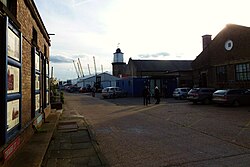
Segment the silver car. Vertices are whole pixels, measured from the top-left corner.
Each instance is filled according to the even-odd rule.
[[[102,94],[103,98],[112,98],[121,97],[125,97],[127,96],[127,92],[122,90],[121,88],[117,87],[107,87],[102,90]]]
[[[190,90],[190,88],[176,88],[173,92],[173,97],[176,99],[186,99],[187,97],[187,95]]]
[[[212,102],[212,98],[214,91],[215,93],[215,88],[194,88],[192,89],[188,92],[188,94],[187,99],[191,101],[195,104],[199,102],[202,102],[204,104],[208,104]]]
[[[216,104],[231,105],[236,106],[245,105],[249,105],[250,94],[250,90],[246,89],[226,89],[224,90],[218,90],[213,93],[213,102],[218,103]]]

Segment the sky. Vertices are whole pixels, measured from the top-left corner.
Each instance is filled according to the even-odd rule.
[[[145,60],[149,59],[154,60],[193,60],[199,55],[202,50],[202,36],[206,34],[212,35],[212,39],[228,24],[236,24],[250,27],[250,23],[249,19],[250,13],[248,0],[183,0],[34,0],[46,28],[49,34],[56,34],[50,36],[51,40],[50,55],[50,65],[54,70],[54,77],[62,81],[77,78],[77,74],[73,62],[79,58],[83,69],[84,75],[89,75],[88,65],[91,75],[95,73],[93,56],[95,58],[97,73],[106,72],[112,73],[112,68],[113,54],[116,50],[118,46],[124,54],[124,60],[127,64],[129,58]]]

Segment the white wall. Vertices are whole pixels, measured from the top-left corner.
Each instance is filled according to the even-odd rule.
[[[120,79],[120,78],[110,75],[106,73],[102,73],[102,74],[97,75],[100,76],[101,76],[101,86],[104,88],[110,86],[116,86],[116,81]],[[84,79],[84,78],[79,81],[80,82],[76,84],[80,87],[88,87],[86,86],[91,85],[91,87],[93,86],[96,81],[96,77],[94,76],[89,78]]]

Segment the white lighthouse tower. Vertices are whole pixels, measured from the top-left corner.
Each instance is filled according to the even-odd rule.
[[[117,48],[115,53],[113,53],[114,56],[112,64],[113,66],[113,75],[118,77],[122,77],[125,73],[125,71],[126,63],[124,62],[123,55],[125,53],[122,53],[120,47],[119,49],[119,45],[118,44],[118,48]]]
[[[113,63],[124,63],[123,60],[123,53],[122,53],[120,48],[117,48],[115,54],[114,52],[114,56]]]

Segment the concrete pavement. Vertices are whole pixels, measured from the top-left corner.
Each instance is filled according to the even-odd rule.
[[[83,117],[79,115],[70,117],[71,116],[66,116],[62,115],[58,123],[57,129],[55,131],[44,159],[42,166],[49,167],[76,167],[91,166],[96,167],[105,166],[105,162],[103,157],[100,152],[92,134],[89,130],[86,122]]]
[[[107,166],[105,160],[101,154],[95,140],[94,136],[91,132],[83,116],[78,115],[78,116],[69,114],[72,111],[66,111],[61,114],[57,112],[53,112],[47,117],[46,121],[38,131],[32,137],[10,160],[5,163],[5,166],[16,167],[38,167],[42,166],[47,167],[76,167],[91,166],[96,167]]]
[[[45,155],[50,142],[52,136],[58,122],[60,115],[60,113],[56,112],[52,112],[48,117],[46,120],[46,124],[45,122],[40,129],[34,134],[30,140],[11,157],[8,161],[4,163],[4,166],[17,167],[25,167],[29,166],[32,167],[36,167],[41,166],[43,159],[44,155]]]

